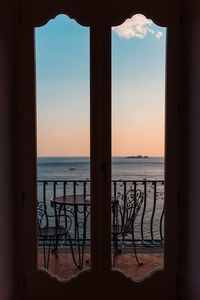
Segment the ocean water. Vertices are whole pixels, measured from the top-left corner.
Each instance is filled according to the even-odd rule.
[[[38,180],[90,180],[90,157],[38,157],[37,164],[37,168]],[[142,180],[145,178],[148,180],[164,180],[164,157],[152,157],[139,159],[135,158],[113,157],[112,162],[112,180]]]

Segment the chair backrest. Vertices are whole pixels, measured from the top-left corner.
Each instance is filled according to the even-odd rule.
[[[38,202],[37,211],[38,228],[38,230],[39,234],[42,228],[46,228],[49,227],[49,221],[47,211],[45,206],[43,202]]]
[[[51,208],[51,214],[50,212],[47,208],[44,202],[39,202],[38,200],[37,211],[38,227],[38,231],[39,235],[41,233],[41,229],[50,227],[59,228],[65,228],[68,232],[71,228],[73,223],[72,221],[72,217],[70,215],[64,214],[61,218],[59,210],[57,213],[56,205],[54,208]]]
[[[112,211],[113,213],[113,225],[117,226],[122,229],[120,229],[122,233],[130,233],[133,229],[134,222],[137,215],[142,205],[144,200],[144,196],[143,192],[139,189],[135,191],[131,189],[126,194],[122,194],[118,195],[117,200],[114,206]]]

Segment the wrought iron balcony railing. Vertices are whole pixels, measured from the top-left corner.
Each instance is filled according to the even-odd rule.
[[[112,193],[111,197],[115,199],[121,194],[125,195],[130,189],[133,193],[139,189],[143,194],[144,199],[134,223],[134,238],[137,246],[146,247],[164,247],[164,181],[160,180],[151,180],[153,181],[145,180],[130,181],[122,180],[112,180]],[[90,195],[90,180],[79,180],[75,181],[65,180],[67,181],[59,180],[38,180],[38,203],[44,206],[48,214],[53,217],[54,214],[54,210],[52,206],[51,199],[59,196],[76,195]],[[90,215],[87,219],[86,230],[86,244],[90,246]],[[126,235],[121,242],[123,247],[130,246],[131,242],[131,237]],[[77,241],[77,236],[73,232],[73,228],[74,224],[72,223],[70,235],[74,241]],[[81,239],[81,235],[80,233],[79,239]],[[54,221],[52,217],[52,223]]]

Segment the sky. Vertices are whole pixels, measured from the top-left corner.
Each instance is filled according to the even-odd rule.
[[[90,31],[88,27],[83,27],[65,15],[60,15],[43,26],[35,29],[36,80],[37,100],[37,150],[38,156],[90,156],[90,92],[89,71],[90,67],[89,56]],[[122,25],[112,28],[112,156],[118,156],[137,155],[164,156],[164,117],[165,95],[165,65],[166,29],[157,26],[150,20],[141,15],[136,15],[125,21]]]

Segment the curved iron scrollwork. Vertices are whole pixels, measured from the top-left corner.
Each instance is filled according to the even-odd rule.
[[[66,239],[71,239],[70,234],[70,230],[72,226],[72,220],[70,216],[66,216],[66,218],[65,222],[66,226],[65,227],[58,223],[56,219],[55,215],[52,215],[48,214],[47,208],[46,204],[40,201],[41,202],[38,202],[37,214],[38,224],[38,244],[42,244],[43,249],[44,263],[44,268],[48,270],[49,264],[49,260],[51,248],[55,254],[58,258],[58,251],[59,243],[63,241],[66,241]],[[47,252],[46,254],[46,250],[47,248]]]
[[[113,237],[114,251],[113,266],[115,265],[115,261],[116,257],[121,251],[119,248],[119,242],[124,243],[125,235],[131,235],[132,239],[132,243],[136,259],[139,265],[143,264],[138,258],[136,250],[134,234],[134,226],[135,220],[144,200],[144,196],[143,192],[139,189],[135,190],[131,189],[125,194],[120,194],[114,202],[112,206],[112,211],[113,215],[112,222],[112,228],[111,232]]]
[[[64,244],[66,246],[70,246],[73,260],[78,269],[82,269],[84,262],[84,255],[85,251],[84,251],[87,239],[87,233],[89,236],[89,225],[90,209],[90,203],[84,203],[80,204],[75,202],[70,204],[64,203],[56,203],[55,198],[52,202],[52,206],[55,208],[55,213],[58,219],[58,224],[65,224],[65,228],[67,226],[66,221],[69,218],[71,221],[70,229],[68,226],[68,236]],[[77,255],[74,255],[76,251]]]

